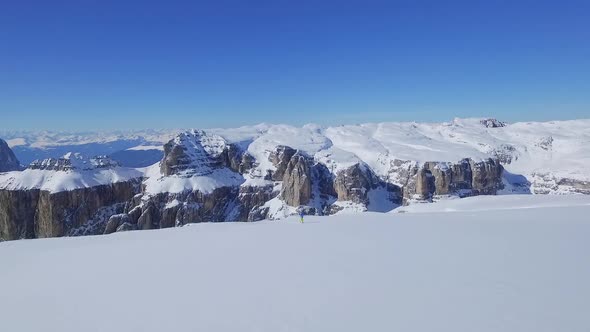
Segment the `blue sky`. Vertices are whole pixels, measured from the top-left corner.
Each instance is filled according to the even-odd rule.
[[[228,127],[263,122],[300,124],[314,122],[327,125],[379,121],[443,121],[458,117],[494,116],[507,121],[590,118],[590,1],[304,1],[120,1],[23,1],[4,1],[0,13],[0,121],[2,129],[121,129],[195,127]]]

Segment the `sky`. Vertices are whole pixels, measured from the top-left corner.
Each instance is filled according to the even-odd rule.
[[[263,122],[292,124],[317,123],[325,125],[388,121],[447,121],[457,117],[495,117],[508,122],[590,118],[590,1],[499,1],[494,0],[448,1],[324,1],[288,0],[142,1],[77,0],[71,1],[2,1],[0,8],[0,129],[65,130],[212,127],[231,127]]]

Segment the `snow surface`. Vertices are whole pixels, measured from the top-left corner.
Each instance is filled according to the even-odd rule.
[[[238,173],[232,171],[226,168],[216,169],[211,170],[205,175],[195,175],[191,176],[177,175],[163,176],[160,172],[159,164],[146,168],[145,176],[148,178],[143,182],[145,186],[145,192],[149,194],[155,194],[164,192],[173,193],[180,193],[187,190],[194,191],[199,191],[204,194],[208,194],[221,187],[235,186],[239,186],[244,182],[244,178]]]
[[[0,173],[0,189],[14,190],[33,189],[38,189],[53,192],[67,191],[82,188],[115,183],[142,177],[143,173],[136,169],[121,167],[116,163],[104,156],[98,156],[93,158],[89,158],[79,153],[70,152],[58,159],[48,159],[34,162],[35,168],[29,168],[22,171],[16,171]]]
[[[141,172],[135,169],[118,167],[107,169],[100,169],[76,171],[59,171],[45,170],[27,169],[21,172],[15,171],[14,172],[0,173],[0,189],[14,190],[29,189],[38,189],[53,192],[67,191],[82,188],[127,181],[132,179],[139,178],[143,176]]]
[[[513,209],[526,209],[544,207],[584,206],[590,206],[590,196],[578,194],[579,195],[518,195],[480,196],[460,198],[456,197],[449,197],[433,203],[415,203],[408,206],[404,206],[391,211],[395,213],[425,213],[478,211]]]
[[[163,151],[163,145],[140,145],[138,146],[133,147],[126,149],[129,151],[139,151],[154,150],[158,150]]]
[[[583,332],[590,328],[590,267],[588,263],[590,224],[587,217],[590,207],[575,201],[567,207],[570,196],[564,199],[559,206],[520,209],[531,204],[514,200],[502,204],[515,208],[503,210],[417,213],[344,215],[327,217],[306,217],[303,225],[295,217],[279,222],[193,224],[188,227],[151,231],[117,233],[105,236],[14,241],[0,243],[0,284],[4,285],[0,305],[0,321],[5,331],[303,331],[426,331]]]

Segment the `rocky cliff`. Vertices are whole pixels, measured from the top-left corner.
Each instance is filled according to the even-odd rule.
[[[13,152],[8,145],[4,140],[0,139],[0,172],[16,171],[20,168],[20,164]]]
[[[141,190],[141,176],[124,177],[129,174],[123,170],[119,170],[118,166],[107,157],[86,158],[78,154],[68,154],[62,158],[34,161],[26,170],[3,173],[0,179],[0,239],[6,240],[53,237],[69,235],[81,235],[102,234],[107,221],[112,214],[125,212],[127,203]],[[59,180],[75,187],[70,190],[52,190],[42,185]]]
[[[427,162],[419,166],[414,166],[406,172],[409,176],[405,186],[403,196],[405,204],[412,200],[431,200],[437,196],[454,195],[460,197],[482,195],[495,195],[497,191],[503,188],[502,178],[503,168],[497,159],[488,159],[477,161],[470,159],[464,159],[456,163],[444,162]]]
[[[19,176],[5,177],[4,187],[0,186],[0,238],[6,240],[29,238],[110,233],[121,231],[174,227],[196,222],[247,221],[280,218],[303,210],[308,214],[332,214],[347,208],[353,208],[360,211],[385,211],[412,201],[430,201],[442,196],[492,195],[502,188],[503,168],[497,159],[463,159],[456,162],[420,162],[398,159],[391,160],[385,172],[378,173],[365,162],[358,160],[334,168],[329,162],[304,150],[281,144],[250,148],[246,145],[229,142],[220,135],[195,130],[180,134],[164,145],[164,158],[140,176],[98,185],[89,185],[71,190],[50,191],[39,188],[15,188],[14,183]],[[73,153],[62,158],[32,162],[27,172],[49,172],[54,179],[56,174],[82,175],[116,169],[120,167],[106,157],[86,158]]]
[[[126,205],[139,190],[140,179],[135,180],[54,193],[37,189],[19,190],[0,190],[0,239],[7,240],[30,238],[58,237],[68,235],[87,235],[102,234],[107,221],[110,215],[124,212]]]

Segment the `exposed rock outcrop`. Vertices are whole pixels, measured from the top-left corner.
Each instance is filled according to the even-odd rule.
[[[51,158],[33,161],[28,167],[30,169],[67,172],[72,171],[82,171],[112,168],[120,165],[106,156],[97,156],[90,158],[78,153],[68,153],[60,158]]]
[[[312,192],[310,159],[300,154],[297,153],[292,156],[285,169],[283,179],[283,187],[281,192],[281,196],[287,205],[294,206],[305,205],[310,201]]]
[[[497,191],[502,188],[501,176],[502,174],[503,168],[498,161],[490,158],[482,161],[476,161],[470,160],[470,165],[472,173],[472,183],[473,195],[495,195]]]
[[[160,164],[160,171],[165,176],[180,174],[192,176],[197,175],[206,175],[210,173],[212,169],[223,167],[223,162],[231,164],[233,159],[226,150],[230,148],[223,138],[217,135],[209,134],[200,130],[194,130],[182,133],[164,145],[164,157]]]
[[[16,191],[0,190],[0,239],[7,240],[35,238],[35,219],[40,192],[39,190],[20,190]]]
[[[263,208],[264,204],[279,194],[273,191],[273,185],[269,185],[264,187],[244,186],[240,187],[238,200],[240,205],[238,221],[256,221],[265,219],[268,212],[268,208]]]
[[[486,119],[480,120],[480,123],[486,127],[489,128],[494,128],[505,127],[506,125],[506,123],[493,118],[490,118]]]
[[[368,168],[363,164],[358,163],[337,173],[334,182],[334,189],[338,199],[342,201],[351,201],[355,203],[360,203],[367,204],[368,200],[367,193],[376,185],[376,178]]]
[[[275,172],[269,177],[275,181],[282,181],[285,175],[288,166],[292,158],[297,151],[290,147],[281,145],[276,147],[275,151],[270,154],[269,159],[276,168]]]
[[[20,164],[13,152],[8,145],[4,140],[0,139],[0,172],[16,171],[20,169]]]
[[[126,223],[131,224],[131,217],[127,214],[118,214],[110,217],[105,227],[105,229],[104,234],[108,234],[116,232],[119,228],[121,226]]]
[[[0,239],[11,240],[23,238],[34,238],[57,237],[72,234],[72,235],[103,234],[108,218],[113,214],[123,213],[125,202],[129,201],[139,190],[140,178],[135,180],[54,193],[37,189],[21,190],[0,190]],[[113,207],[110,215],[100,216],[96,214],[106,207]],[[85,228],[85,231],[77,232],[81,228]]]
[[[454,195],[462,197],[466,196],[483,195],[495,195],[498,190],[502,188],[502,175],[503,169],[498,160],[490,159],[476,161],[469,159],[464,159],[456,163],[440,162],[427,162],[420,166],[416,166],[409,171],[410,177],[404,188],[404,203],[413,200],[430,200],[436,195]]]

